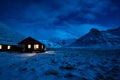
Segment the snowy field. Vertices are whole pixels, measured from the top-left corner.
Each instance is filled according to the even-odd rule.
[[[64,49],[60,50],[48,51],[44,53],[9,53],[1,52],[0,55],[0,80],[120,80],[120,50],[91,50],[83,49],[85,50],[79,49]]]

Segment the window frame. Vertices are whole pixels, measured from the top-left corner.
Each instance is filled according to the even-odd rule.
[[[11,48],[10,44],[9,46],[8,44],[7,49],[10,50]]]
[[[31,44],[28,44],[27,47],[29,49],[31,49]]]
[[[34,50],[38,50],[39,48],[39,44],[34,44]]]
[[[2,45],[0,45],[0,51],[2,49]]]

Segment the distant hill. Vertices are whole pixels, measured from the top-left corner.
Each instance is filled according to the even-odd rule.
[[[60,48],[62,46],[49,40],[39,40],[46,45],[46,48]]]
[[[117,45],[119,44],[120,46],[120,35],[119,37],[120,30],[120,26],[119,28],[105,31],[100,31],[94,28],[93,28],[85,35],[77,39],[76,40],[73,35],[73,38],[69,39],[68,39],[53,38],[48,40],[44,40],[41,42],[45,43],[47,48],[55,48],[68,47],[66,46],[73,47],[108,47],[112,46]]]
[[[12,30],[4,24],[0,23],[0,44],[8,44],[13,45],[17,44],[17,43],[25,38],[24,36],[20,34],[13,30]]]
[[[114,35],[120,36],[120,27],[118,27],[118,28],[110,30],[108,30],[106,31]]]
[[[63,39],[53,38],[55,39],[47,40],[41,40],[46,46],[48,48],[59,48],[67,46],[74,42],[76,39],[65,39],[61,40]]]
[[[94,28],[89,31],[91,32],[89,32],[85,35],[78,39],[73,43],[72,42],[71,46],[76,47],[104,47],[116,45],[120,44],[120,37],[116,35],[114,35],[106,31],[102,32],[104,31],[100,31]],[[115,32],[117,31],[113,30]],[[112,32],[112,30],[110,31],[111,32]]]

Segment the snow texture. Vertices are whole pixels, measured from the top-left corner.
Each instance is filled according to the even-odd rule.
[[[98,50],[82,49],[70,48],[72,49],[67,48],[69,49],[61,49],[50,51],[48,51],[44,53],[21,53],[8,53],[4,52],[0,53],[0,79],[3,80],[119,80],[120,78],[120,50]]]
[[[96,29],[91,29],[90,32],[85,35],[77,40],[78,41],[76,41],[70,46],[78,46],[91,47],[97,48],[96,47],[100,48],[98,47],[102,48],[111,47],[118,46],[120,49],[119,44],[120,46],[120,37],[116,35],[114,35],[104,31],[105,32],[101,31],[100,31]]]
[[[62,47],[62,46],[49,40],[41,40],[41,42],[45,44],[47,48],[58,48]]]
[[[59,48],[67,46],[73,43],[76,39],[63,39],[53,38],[49,40],[40,40],[41,42],[45,44],[47,48]]]

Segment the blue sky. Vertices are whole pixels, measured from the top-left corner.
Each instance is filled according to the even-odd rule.
[[[119,24],[120,18],[120,1],[118,0],[0,0],[0,22],[5,24],[9,26],[12,29],[17,31],[26,36],[31,36],[38,39],[47,39],[56,37],[61,38],[77,38],[83,35],[88,32],[90,28],[96,28],[102,30],[104,30],[114,28],[120,26],[120,22]]]

